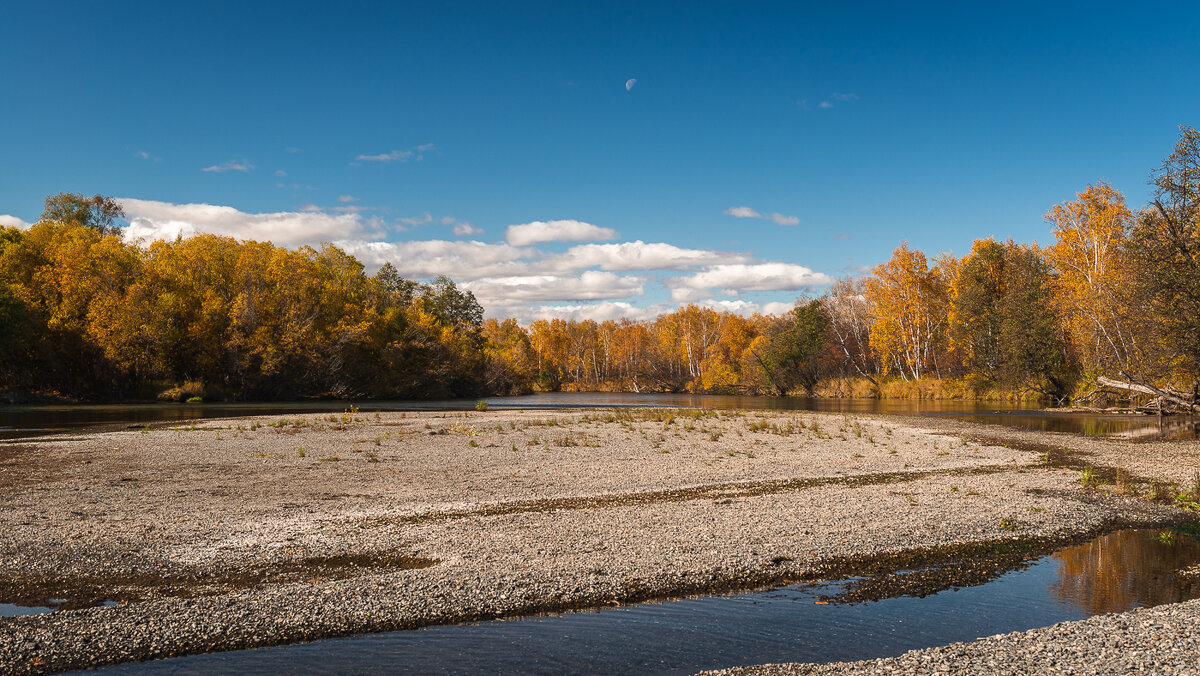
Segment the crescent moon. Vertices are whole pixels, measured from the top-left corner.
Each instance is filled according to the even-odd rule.
[[[626,81],[625,85],[625,89],[628,91],[632,89],[635,84],[636,84],[637,80],[636,78],[631,78]]]

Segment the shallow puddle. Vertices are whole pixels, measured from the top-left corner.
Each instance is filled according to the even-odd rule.
[[[1161,531],[1120,531],[1058,552],[981,585],[917,597],[910,596],[847,604],[837,599],[861,586],[861,579],[539,617],[333,639],[306,644],[187,657],[101,669],[101,673],[207,674],[212,673],[420,673],[443,674],[487,672],[497,674],[646,673],[687,674],[706,669],[772,662],[857,660],[894,655],[910,650],[1054,624],[1058,622],[1200,597],[1200,578],[1185,571],[1200,562],[1200,541],[1179,530],[1164,538]]]
[[[31,606],[27,606],[5,603],[0,603],[0,617],[12,617],[41,614],[55,611],[54,607]]]

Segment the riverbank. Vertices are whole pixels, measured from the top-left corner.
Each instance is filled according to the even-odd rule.
[[[1169,524],[1187,516],[1174,508],[1081,486],[1078,468],[1048,464],[1061,456],[1105,460],[1118,455],[1142,479],[1173,480],[1192,445],[1129,444],[939,420],[819,414],[654,409],[536,412],[349,413],[202,421],[194,425],[75,435],[0,445],[0,529],[12,536],[0,545],[0,602],[44,603],[54,597],[77,609],[0,621],[0,668],[9,673],[31,673],[185,654],[783,583],[849,572],[879,572],[928,563],[980,558],[999,571],[1027,555],[1119,526]],[[942,586],[969,572],[949,566]]]

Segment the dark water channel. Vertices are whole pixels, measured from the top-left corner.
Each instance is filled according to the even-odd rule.
[[[922,598],[902,597],[848,604],[835,600],[855,580],[629,606],[602,610],[369,635],[288,646],[186,657],[99,670],[108,674],[310,673],[314,674],[405,673],[452,674],[694,673],[700,670],[770,662],[856,660],[895,655],[914,649],[1050,625],[1054,623],[1200,597],[1200,578],[1181,572],[1200,562],[1200,542],[1178,532],[1170,544],[1159,539],[1160,531],[1121,531],[1063,550],[979,586],[946,590]]]
[[[876,413],[906,415],[950,416],[976,422],[1029,429],[1092,435],[1116,435],[1134,438],[1196,438],[1200,429],[1200,417],[1174,416],[1159,418],[1155,416],[1044,412],[1037,405],[953,400],[870,399],[823,399],[799,397],[759,397],[714,395],[599,393],[544,393],[524,396],[488,398],[491,409],[511,409],[556,410],[570,408],[631,407],[692,407],[759,410],[794,410],[839,413]],[[248,403],[0,406],[0,440],[64,432],[92,427],[120,428],[140,424],[159,424],[199,419],[265,415],[298,415],[341,412],[354,403],[363,411],[472,410],[476,400],[446,400],[442,401],[349,402],[337,401]]]

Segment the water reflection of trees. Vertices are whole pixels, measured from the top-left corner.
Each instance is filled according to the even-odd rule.
[[[1194,439],[1200,436],[1200,424],[1194,416],[1181,416],[1164,419],[1159,419],[1158,424],[1132,429],[1122,432],[1120,436],[1131,439],[1144,438]]]
[[[1183,536],[1176,537],[1173,545],[1165,544],[1146,531],[1124,531],[1114,533],[1085,544],[1065,549],[1053,555],[1059,562],[1058,579],[1050,588],[1051,593],[1063,602],[1096,614],[1125,611],[1140,606],[1152,606],[1200,597],[1200,581],[1179,575],[1178,571],[1200,561],[1200,543]]]

